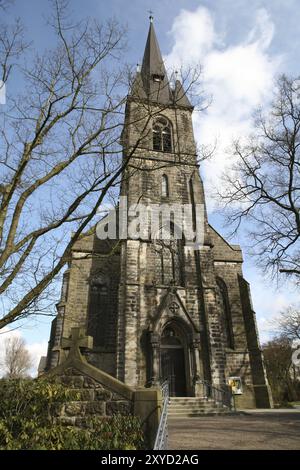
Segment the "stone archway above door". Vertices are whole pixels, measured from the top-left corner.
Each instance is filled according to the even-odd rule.
[[[164,380],[172,378],[171,388],[173,387],[172,394],[179,396],[193,396],[197,395],[197,382],[203,375],[203,368],[200,350],[200,334],[194,331],[191,325],[179,318],[174,316],[169,316],[168,320],[163,324],[159,330],[150,332],[151,353],[151,357],[149,374],[151,378],[151,386],[159,386]]]
[[[191,333],[199,331],[200,326],[195,323],[195,319],[191,317],[185,305],[185,301],[181,298],[182,296],[175,287],[167,289],[169,290],[162,295],[158,306],[155,311],[150,316],[150,329],[154,332],[161,334],[162,329],[166,323],[172,319],[181,320],[186,327]]]

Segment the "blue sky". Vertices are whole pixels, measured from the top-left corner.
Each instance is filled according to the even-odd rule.
[[[251,116],[256,106],[267,104],[274,88],[274,79],[280,72],[299,76],[300,16],[300,0],[202,0],[148,0],[71,0],[71,5],[75,18],[80,19],[89,16],[100,21],[113,17],[128,28],[128,46],[124,60],[132,65],[141,62],[149,24],[149,8],[153,10],[156,33],[167,65],[171,68],[184,64],[202,63],[204,71],[203,79],[205,87],[213,96],[213,102],[207,112],[194,118],[195,135],[198,143],[211,144],[217,139],[218,143],[215,158],[202,166],[201,173],[204,179],[211,223],[222,233],[226,234],[226,228],[222,227],[222,216],[214,214],[215,204],[211,196],[220,183],[218,178],[231,161],[226,149],[232,138],[245,135],[252,130]],[[254,261],[245,253],[244,275],[251,284],[254,307],[256,311],[261,338],[266,340],[270,320],[283,308],[298,299],[293,285],[280,284],[265,278],[255,266]],[[9,12],[10,17],[20,16],[27,29],[27,35],[33,42],[32,49],[38,51],[51,46],[52,39],[46,26],[46,18],[49,13],[49,4],[47,0],[16,0]],[[37,319],[27,324],[17,333],[25,337],[33,354],[37,356],[45,350],[49,334],[49,320]],[[245,249],[249,242],[242,233],[237,240]]]
[[[217,32],[224,40],[224,46],[240,44],[252,27],[258,10],[265,9],[269,14],[275,29],[275,34],[269,48],[269,54],[284,54],[284,69],[297,74],[297,55],[299,51],[299,37],[300,5],[299,0],[253,0],[249,2],[245,0],[154,0],[150,1],[138,0],[133,0],[129,2],[125,0],[71,0],[70,3],[75,16],[80,19],[87,16],[94,17],[101,21],[113,16],[128,27],[128,47],[127,60],[133,63],[141,59],[148,25],[148,11],[150,7],[154,13],[156,31],[160,41],[162,52],[167,55],[173,45],[173,38],[170,32],[175,19],[183,9],[194,13],[200,7],[207,8],[213,18]],[[37,48],[41,46],[49,47],[51,40],[45,32],[46,18],[50,10],[48,0],[15,0],[14,5],[10,10],[11,16],[20,16],[27,27],[29,33]]]

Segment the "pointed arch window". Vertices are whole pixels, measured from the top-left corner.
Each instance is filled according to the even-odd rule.
[[[184,286],[184,253],[183,248],[184,244],[184,240],[178,237],[175,225],[171,222],[169,227],[162,227],[160,237],[155,240],[153,244],[153,248],[156,253],[156,279],[158,283],[165,285],[175,285]]]
[[[161,190],[163,198],[164,197],[168,197],[169,195],[169,186],[168,179],[167,175],[163,175],[162,178]]]
[[[160,117],[154,122],[152,131],[153,133],[153,150],[157,151],[168,152],[172,152],[172,138],[171,125],[167,119],[163,117]]]
[[[97,272],[92,275],[89,281],[90,288],[89,295],[88,310],[87,329],[87,333],[94,338],[94,346],[102,346],[106,344],[109,335],[110,321],[110,308],[109,303],[110,281],[109,277],[105,273]]]
[[[217,281],[217,299],[220,309],[220,315],[221,331],[223,338],[225,346],[229,348],[234,349],[234,339],[231,314],[229,301],[227,287],[225,283],[222,279],[218,278]]]

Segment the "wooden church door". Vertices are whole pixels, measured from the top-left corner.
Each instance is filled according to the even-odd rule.
[[[161,348],[161,381],[169,380],[169,388],[170,396],[186,396],[186,385],[185,362],[184,348],[179,338],[171,327],[165,329],[162,337]]]

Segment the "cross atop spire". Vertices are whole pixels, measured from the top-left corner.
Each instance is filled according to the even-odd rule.
[[[150,23],[153,23],[153,19],[154,19],[153,15],[153,11],[150,9],[149,11],[148,9]]]

